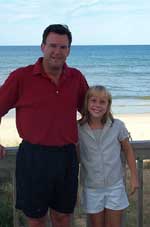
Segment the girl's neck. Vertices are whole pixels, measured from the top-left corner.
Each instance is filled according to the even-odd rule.
[[[93,129],[98,129],[98,128],[102,129],[104,126],[104,125],[101,121],[100,119],[90,119],[89,124],[89,126]]]

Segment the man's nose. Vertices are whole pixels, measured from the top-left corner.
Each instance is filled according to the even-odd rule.
[[[55,49],[55,53],[57,53],[61,52],[61,47],[60,46],[56,46]]]

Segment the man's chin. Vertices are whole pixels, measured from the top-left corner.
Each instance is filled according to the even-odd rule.
[[[51,68],[56,69],[54,70],[58,70],[62,68],[64,64],[65,63],[53,63],[49,62],[51,63],[49,64]]]

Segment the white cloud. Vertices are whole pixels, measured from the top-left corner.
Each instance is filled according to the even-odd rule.
[[[44,28],[51,23],[61,23],[68,24],[73,34],[73,44],[87,43],[98,44],[124,42],[129,43],[132,41],[139,42],[150,42],[150,31],[147,29],[143,29],[149,27],[150,15],[149,16],[150,8],[150,0],[77,0],[29,0],[0,0],[0,7],[1,11],[0,15],[1,27],[0,45],[5,44],[39,44],[41,40],[41,36]],[[140,30],[138,26],[138,25],[140,25]],[[147,39],[144,39],[146,35]]]
[[[20,20],[25,19],[29,19],[34,18],[38,16],[39,16],[40,12],[40,8],[37,1],[33,0],[29,1],[25,1],[21,0],[22,1],[17,0],[15,1],[10,2],[3,3],[5,2],[0,3],[1,12],[0,17],[0,19],[5,20],[5,18],[8,22],[8,19],[12,21],[10,22],[20,22]]]

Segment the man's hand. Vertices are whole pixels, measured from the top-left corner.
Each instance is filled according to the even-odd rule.
[[[4,158],[6,156],[6,152],[5,148],[1,145],[0,146],[0,159]]]

